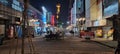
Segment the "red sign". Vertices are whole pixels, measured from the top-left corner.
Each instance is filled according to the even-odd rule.
[[[53,25],[53,27],[55,23],[54,20],[55,16],[53,14],[51,20],[51,25]]]

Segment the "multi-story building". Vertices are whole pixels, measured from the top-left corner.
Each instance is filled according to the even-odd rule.
[[[15,0],[0,0],[0,8],[1,6],[0,11],[0,30],[1,30],[0,34],[4,34],[6,37],[10,36],[8,37],[13,37],[14,32],[13,31],[15,27],[15,25],[20,25],[20,21],[22,17],[22,14],[21,13],[23,9],[21,3],[19,1]]]
[[[119,13],[119,2],[118,1],[120,0],[108,0],[110,1],[106,0],[83,0],[85,1],[81,0],[74,0],[74,2],[73,6],[71,10],[71,23],[77,25],[75,24],[80,25],[81,25],[81,18],[85,18],[85,25],[83,26],[85,30],[86,26],[87,28],[88,29],[94,32],[96,32],[98,30],[102,31],[101,33],[102,37],[101,35],[102,38],[106,37],[107,32],[109,31],[112,26],[113,28],[113,24],[112,20],[109,20],[109,18],[110,18],[114,15],[118,15]],[[97,33],[96,36],[97,38]]]
[[[0,11],[0,34],[5,34],[5,38],[6,37],[12,38],[17,32],[19,34],[15,36],[20,36],[21,38],[22,34],[22,28],[21,30],[22,26],[21,27],[22,20],[21,22],[22,19],[22,17],[23,7],[24,9],[23,5],[24,5],[22,0],[0,0],[0,8],[1,6]],[[30,5],[29,6],[29,10],[31,11],[28,11],[28,19],[38,19],[36,23],[38,27],[39,26],[43,26],[44,24],[41,19],[42,17],[41,18],[42,14],[41,12],[37,10],[33,7]],[[31,24],[28,25],[31,26]]]
[[[71,21],[72,25],[76,28],[74,29],[81,30],[82,29],[83,30],[84,29],[85,30],[85,0],[74,0],[73,6],[71,10]],[[83,28],[83,27],[84,27],[84,28]]]
[[[91,27],[91,23],[90,16],[90,0],[85,0],[85,9],[86,13],[85,11],[86,24],[85,23],[86,27]]]
[[[42,28],[42,26],[43,28],[45,24],[44,24],[42,20],[42,15],[43,17],[42,13],[31,5],[29,3],[28,8],[28,21],[29,25],[27,26],[29,26],[28,30],[35,30],[31,33],[34,33],[34,35],[38,35]]]
[[[119,0],[108,0],[110,1],[103,0],[103,19],[107,20],[106,21],[106,26],[103,27],[103,31],[108,32],[109,31],[112,26],[113,28],[113,22],[112,21],[114,20],[108,20],[111,18],[117,19],[116,18],[112,16],[115,15],[119,15],[120,6],[119,5]],[[113,37],[112,35],[111,37]],[[117,16],[117,18],[118,18],[118,17]]]
[[[92,32],[93,30],[94,32],[98,30],[102,30],[101,34],[103,35],[101,36],[102,38],[106,37],[106,35],[109,29],[113,26],[112,21],[108,20],[110,18],[114,15],[117,15],[119,13],[118,8],[119,10],[118,0],[108,0],[110,1],[106,0],[87,0],[86,2],[85,0],[86,14],[85,12],[86,16],[86,25],[89,29],[90,27]],[[98,37],[97,34],[96,32],[96,37]]]

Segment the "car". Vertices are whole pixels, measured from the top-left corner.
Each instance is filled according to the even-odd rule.
[[[94,36],[94,32],[88,31],[81,31],[80,34],[80,38],[82,38],[89,39],[94,38],[95,34]]]

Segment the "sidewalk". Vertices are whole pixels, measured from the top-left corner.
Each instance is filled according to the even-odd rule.
[[[116,48],[118,43],[116,42],[118,41],[112,41],[111,39],[101,38],[95,38],[91,39],[91,40],[102,45],[115,49]],[[78,39],[76,37],[74,41]],[[79,37],[79,36],[78,35],[78,37]]]
[[[115,49],[117,46],[117,41],[108,40],[104,38],[97,38],[93,39],[90,39],[95,42],[103,45],[108,47],[113,48]]]

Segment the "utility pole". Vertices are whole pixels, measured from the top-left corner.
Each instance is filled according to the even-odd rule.
[[[24,54],[24,40],[26,32],[24,31],[26,31],[26,27],[27,15],[28,4],[28,0],[23,0],[24,8],[22,15],[22,45],[21,54]]]

